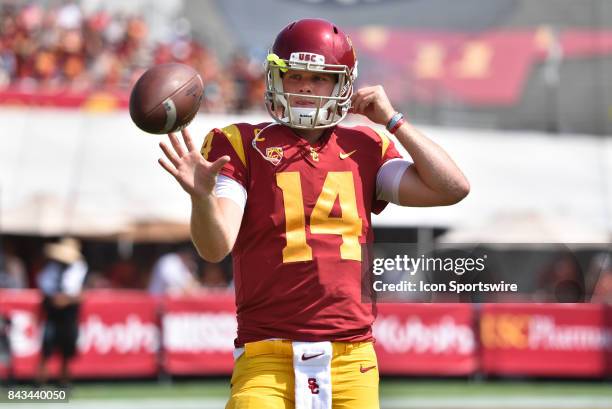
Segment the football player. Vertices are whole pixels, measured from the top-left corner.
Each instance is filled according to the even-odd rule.
[[[380,85],[353,90],[358,66],[355,51],[348,36],[332,22],[316,19],[305,19],[290,23],[278,34],[266,62],[267,88],[264,101],[274,121],[257,124],[239,123],[209,132],[200,151],[196,148],[187,130],[182,131],[182,143],[174,133],[169,135],[170,146],[160,143],[166,158],[159,161],[192,198],[191,231],[194,244],[203,258],[216,263],[232,252],[238,327],[229,409],[331,408],[378,409],[378,367],[372,343],[372,326],[375,316],[373,303],[361,303],[362,246],[373,241],[371,214],[381,212],[389,201],[404,206],[434,206],[455,204],[468,194],[469,182],[444,150],[413,127],[401,113],[395,111]],[[386,127],[387,133],[366,126],[346,127],[338,125],[350,110]],[[393,134],[411,156],[412,162],[401,157],[388,134]]]

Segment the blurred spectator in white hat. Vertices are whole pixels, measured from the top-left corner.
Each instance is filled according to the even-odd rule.
[[[46,362],[54,352],[58,351],[62,359],[60,379],[60,384],[66,386],[70,384],[69,362],[76,354],[76,344],[78,336],[78,319],[82,288],[88,267],[81,253],[81,245],[79,241],[73,238],[63,238],[59,242],[47,244],[44,248],[44,253],[48,261],[38,276],[38,286],[43,294],[43,309],[46,316],[43,333],[42,354],[38,370],[38,383],[44,385],[47,381]]]

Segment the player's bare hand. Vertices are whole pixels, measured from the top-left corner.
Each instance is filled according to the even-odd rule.
[[[383,125],[386,125],[396,111],[395,111],[388,98],[384,89],[381,85],[363,87],[353,94],[352,99],[352,106],[351,113],[360,114],[365,116],[373,122]]]
[[[161,141],[160,146],[167,159],[160,158],[158,161],[163,168],[174,177],[185,191],[192,196],[199,197],[205,197],[212,194],[216,181],[216,177],[224,165],[230,160],[229,156],[223,156],[212,162],[207,161],[196,148],[190,135],[186,128],[181,131],[183,142],[180,141],[176,134],[173,133],[167,134],[172,147]]]

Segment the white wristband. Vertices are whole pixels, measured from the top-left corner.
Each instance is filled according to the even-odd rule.
[[[392,203],[399,204],[399,187],[402,177],[409,166],[413,163],[402,158],[396,158],[385,162],[378,170],[376,182],[376,195],[377,199],[387,201]]]
[[[217,180],[215,186],[215,195],[218,197],[224,197],[229,199],[235,202],[240,208],[240,209],[244,210],[246,204],[247,196],[247,191],[240,183],[233,179],[227,176],[223,175],[218,175]]]

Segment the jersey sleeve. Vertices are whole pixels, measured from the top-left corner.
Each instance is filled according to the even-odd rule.
[[[403,158],[396,148],[394,143],[385,131],[376,130],[376,134],[378,138],[380,151],[380,160],[377,168],[377,172],[383,164],[387,162],[392,159],[399,158]],[[378,214],[382,212],[388,203],[387,201],[378,199],[375,198],[372,207],[372,213]]]
[[[230,156],[230,161],[221,169],[220,174],[234,179],[246,189],[248,185],[248,171],[243,139],[239,128],[235,125],[231,125],[221,129],[216,128],[210,131],[205,139],[201,149],[201,153],[206,160],[212,162],[225,155]]]

